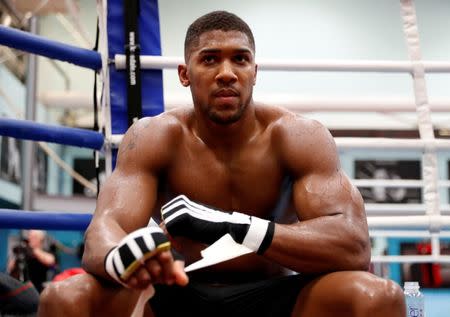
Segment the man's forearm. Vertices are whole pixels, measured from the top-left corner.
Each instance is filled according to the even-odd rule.
[[[163,206],[161,209],[162,216],[167,230],[172,236],[183,236],[202,243],[211,244],[215,242],[228,233],[236,242],[241,244],[253,251],[259,254],[263,254],[270,245],[273,237],[274,229],[274,223],[270,221],[257,217],[242,213],[236,212],[231,213],[216,209],[210,207],[193,201],[183,195],[179,195]]]
[[[125,231],[115,222],[109,219],[98,219],[90,225],[86,231],[85,238],[85,247],[82,259],[82,267],[88,272],[106,279],[111,279],[105,270],[105,258],[108,252],[117,245],[120,240],[126,235]]]
[[[34,249],[33,250],[33,254],[36,258],[38,260],[46,266],[50,267],[51,266],[55,264],[55,256],[52,254],[41,249],[37,248],[36,248]]]
[[[294,271],[299,272],[317,273],[344,270],[366,270],[370,261],[370,248],[369,239],[367,233],[364,229],[364,225],[359,226],[353,221],[346,219],[344,215],[334,215],[321,217],[288,225],[276,224],[274,238],[271,245],[264,255],[266,257]]]

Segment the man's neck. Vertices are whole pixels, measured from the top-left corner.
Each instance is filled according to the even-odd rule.
[[[255,112],[255,106],[251,103],[244,112],[239,120],[233,123],[227,124],[222,124],[216,123],[209,119],[199,118],[194,118],[193,133],[208,146],[212,148],[219,148],[233,150],[231,149],[236,149],[248,143],[256,134],[259,126],[257,120]],[[193,116],[197,116],[196,112]]]

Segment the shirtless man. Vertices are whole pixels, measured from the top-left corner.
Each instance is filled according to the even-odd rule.
[[[185,42],[185,64],[178,67],[179,78],[182,85],[191,89],[194,107],[173,110],[155,117],[141,119],[128,130],[120,146],[117,165],[112,175],[102,188],[93,219],[86,233],[86,248],[82,263],[89,273],[49,286],[42,297],[40,316],[128,316],[140,291],[152,284],[156,291],[147,308],[146,316],[336,316],[405,317],[405,309],[402,291],[394,282],[377,277],[367,272],[370,259],[369,237],[363,201],[357,189],[353,187],[340,165],[335,143],[328,130],[317,122],[294,114],[284,109],[255,103],[251,97],[257,74],[254,38],[248,25],[235,15],[221,11],[202,16],[189,27]],[[186,265],[200,258],[199,251],[226,232],[235,239],[256,252],[187,274],[183,270],[183,262],[172,259],[165,234],[147,229],[150,217],[160,217],[162,203],[163,220],[173,247],[185,257]],[[140,253],[125,252],[122,248],[133,249],[145,238],[155,246]],[[285,206],[276,206],[286,190],[286,182],[292,186]],[[144,253],[153,255],[148,260]]]
[[[41,292],[47,279],[47,274],[51,267],[56,264],[56,259],[55,254],[45,249],[46,232],[42,230],[27,230],[26,237],[27,242],[23,245],[20,245],[19,252],[13,254],[15,255],[9,259],[7,270],[12,276],[20,280],[30,280],[38,291]]]

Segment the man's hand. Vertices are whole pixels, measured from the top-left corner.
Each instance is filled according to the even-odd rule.
[[[162,207],[161,212],[167,230],[171,236],[183,236],[201,242],[208,244],[213,243],[226,234],[230,234],[236,242],[246,246],[257,253],[262,254],[271,244],[274,232],[274,223],[260,218],[236,212],[230,213],[225,212],[191,201],[185,195],[180,195],[169,202]]]
[[[55,262],[55,257],[52,253],[44,251],[43,249],[39,248],[33,248],[32,250],[32,254],[37,260],[43,264],[48,267],[50,267],[54,265],[56,261]]]
[[[171,285],[171,284],[186,285],[189,280],[184,272],[184,261],[174,261],[170,249],[170,242],[159,227],[147,227],[134,231],[121,240],[117,247],[113,248],[106,257],[105,262],[105,270],[111,277],[124,286],[132,288],[145,289],[151,284],[160,283]]]

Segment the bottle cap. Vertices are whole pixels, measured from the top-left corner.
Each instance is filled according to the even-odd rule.
[[[404,283],[404,288],[413,289],[419,289],[420,287],[418,282],[416,281],[409,281]]]

